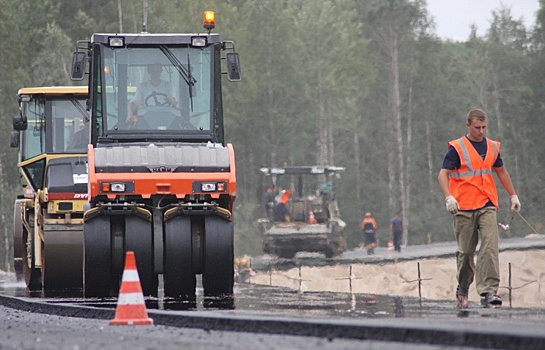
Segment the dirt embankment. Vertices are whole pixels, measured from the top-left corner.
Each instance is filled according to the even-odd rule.
[[[418,297],[418,262],[420,265],[422,298],[440,300],[454,300],[457,283],[456,278],[456,263],[454,258],[435,259],[424,259],[380,265],[376,264],[352,264],[352,292],[357,293],[396,295]],[[527,251],[506,251],[500,253],[500,272],[501,280],[499,293],[502,297],[505,305],[509,305],[509,263],[511,263],[511,279],[512,295],[511,299],[513,307],[545,307],[545,250],[529,250]],[[329,267],[301,267],[301,271],[297,268],[286,271],[274,271],[271,277],[268,272],[259,272],[250,279],[252,283],[269,285],[272,278],[272,285],[282,286],[304,291],[350,292],[350,265],[338,265]],[[473,284],[470,289],[470,302],[478,302],[480,299]]]

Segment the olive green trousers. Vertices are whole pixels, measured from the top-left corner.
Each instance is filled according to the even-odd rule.
[[[500,278],[499,271],[499,233],[497,221],[497,207],[489,206],[476,211],[460,211],[454,215],[454,230],[457,243],[456,262],[457,260],[457,279],[460,286],[469,288],[475,277],[477,292],[481,295],[492,292],[498,292]],[[479,240],[480,244],[476,264],[474,258]]]

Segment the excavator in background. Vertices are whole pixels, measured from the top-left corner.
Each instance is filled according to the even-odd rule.
[[[346,226],[345,222],[341,219],[334,192],[334,178],[346,168],[333,166],[285,166],[279,167],[261,168],[268,190],[264,203],[269,218],[258,220],[262,223],[263,233],[263,251],[287,259],[293,258],[297,252],[316,252],[323,253],[328,259],[339,255],[346,251],[346,243],[342,233]],[[283,204],[287,206],[287,219],[284,215],[280,218],[274,216],[276,207]],[[271,189],[274,194],[282,199],[278,200],[271,197]]]
[[[222,76],[226,75],[231,82],[241,80],[239,60],[232,41],[221,41],[219,35],[211,32],[215,25],[215,13],[207,10],[204,14],[204,33],[182,34],[151,34],[145,31],[137,34],[95,33],[90,40],[78,41],[72,60],[72,80],[83,80],[88,75],[91,117],[91,138],[88,150],[89,202],[84,211],[83,247],[84,251],[83,288],[85,297],[107,297],[118,293],[126,251],[133,251],[144,296],[158,295],[158,282],[162,278],[165,297],[195,298],[197,275],[201,275],[205,297],[210,296],[232,295],[234,280],[234,239],[233,206],[236,195],[235,155],[232,145],[224,141]],[[151,69],[159,73],[164,86],[168,86],[167,92],[154,88],[147,92],[140,83],[147,81],[154,86]]]
[[[39,87],[23,88],[18,91],[18,102],[21,113],[13,118],[13,130],[11,135],[10,146],[18,149],[18,165],[22,180],[23,190],[14,203],[14,227],[13,234],[14,266],[18,280],[24,280],[29,290],[53,290],[82,289],[83,235],[83,214],[84,206],[87,202],[87,152],[89,115],[85,107],[88,92],[87,87],[63,86],[65,87]]]

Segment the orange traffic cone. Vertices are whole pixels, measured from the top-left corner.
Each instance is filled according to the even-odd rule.
[[[143,294],[136,265],[134,252],[128,250],[126,254],[125,267],[123,273],[116,311],[114,319],[110,321],[110,325],[153,325],[153,320],[149,318],[147,312]]]
[[[388,252],[391,253],[394,251],[394,245],[392,240],[389,240],[388,245]]]
[[[313,224],[315,224],[317,222],[314,215],[312,210],[310,210],[309,214],[309,218],[308,223]]]

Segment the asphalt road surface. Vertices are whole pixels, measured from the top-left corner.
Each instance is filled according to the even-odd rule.
[[[355,340],[334,338],[265,334],[242,332],[220,331],[172,327],[162,325],[142,326],[109,326],[109,320],[66,317],[23,311],[0,306],[0,326],[2,330],[0,340],[0,349],[64,349],[68,350],[91,349],[129,349],[133,350],[146,349],[299,349],[311,349],[315,350],[326,349],[374,349],[378,350],[395,349],[419,350],[448,349],[474,349],[470,347],[456,347],[427,345],[398,342],[386,342],[371,340]]]
[[[297,293],[292,291],[252,289],[256,287],[238,285],[240,293],[233,309],[223,310],[147,310],[156,323],[152,326],[109,326],[113,310],[101,309],[98,316],[86,310],[84,316],[72,306],[58,312],[48,312],[38,305],[44,301],[39,298],[0,297],[0,349],[235,349],[471,349],[545,349],[545,310],[504,308],[496,310],[477,308],[459,312],[450,303],[427,301],[422,305],[415,299],[400,299],[403,313],[398,315],[399,306],[396,300],[392,303],[378,300],[378,312],[370,315],[368,307],[350,311],[350,300],[345,293]],[[541,247],[544,241],[540,239],[528,244],[514,240],[501,244],[514,250]],[[431,255],[453,254],[451,248],[436,245]],[[345,316],[339,318],[339,312],[320,309],[326,304],[341,306]],[[406,250],[406,255],[423,256],[415,246],[414,251]],[[355,295],[357,305],[367,300],[367,296]],[[349,261],[354,258],[346,255],[342,257]],[[261,303],[258,311],[252,305]],[[284,308],[290,312],[280,312]],[[389,314],[381,315],[389,309]]]

